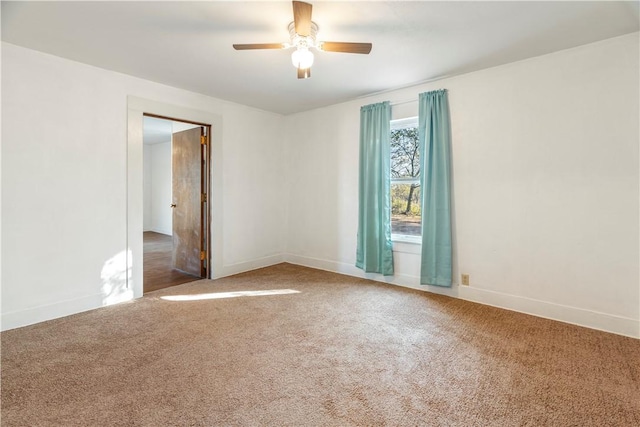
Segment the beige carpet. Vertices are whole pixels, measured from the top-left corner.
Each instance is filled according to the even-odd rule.
[[[199,281],[155,292],[138,300],[2,333],[2,426],[312,426],[640,426],[640,341],[458,300],[287,264],[283,264],[215,281]],[[186,301],[165,301],[161,296],[291,289],[301,293],[244,296]]]

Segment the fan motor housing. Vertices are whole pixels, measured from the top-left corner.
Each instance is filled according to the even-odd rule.
[[[318,31],[318,25],[312,21],[310,27],[310,32],[309,36],[302,36],[296,33],[295,28],[295,22],[291,22],[288,26],[288,30],[290,35],[291,43],[292,47],[300,47],[305,48],[316,47],[316,38]]]

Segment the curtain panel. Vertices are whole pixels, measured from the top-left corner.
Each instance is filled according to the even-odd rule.
[[[451,287],[452,282],[452,242],[451,219],[451,141],[450,118],[447,90],[438,90],[419,94],[419,137],[421,165],[422,225],[421,284]]]
[[[391,107],[389,101],[361,107],[360,124],[359,179],[359,203],[356,266],[367,272],[379,273],[385,275],[393,275],[394,271],[391,237],[390,186],[390,131]]]

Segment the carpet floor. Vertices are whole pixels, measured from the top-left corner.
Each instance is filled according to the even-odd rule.
[[[150,293],[137,300],[1,333],[1,420],[3,426],[529,426],[640,426],[640,340],[619,336],[441,296],[288,264],[279,265],[213,281],[202,280]]]

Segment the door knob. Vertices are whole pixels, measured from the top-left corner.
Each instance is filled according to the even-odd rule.
[[[174,208],[178,205],[174,204],[171,204],[170,207],[172,208]]]

